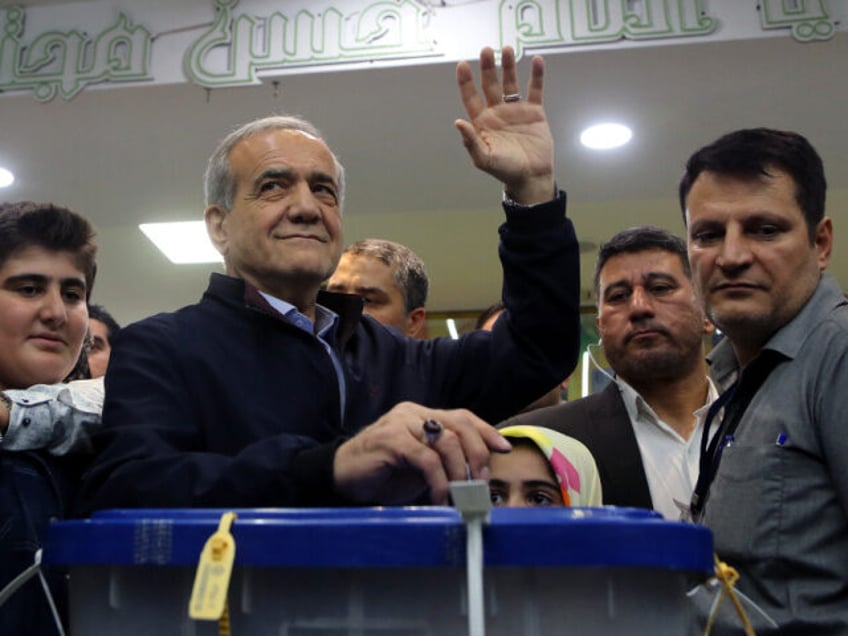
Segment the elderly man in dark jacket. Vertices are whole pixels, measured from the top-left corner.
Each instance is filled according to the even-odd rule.
[[[124,506],[264,506],[355,504],[447,503],[449,480],[487,477],[489,454],[511,448],[490,424],[510,414],[569,374],[576,362],[578,345],[579,280],[577,243],[571,223],[564,216],[565,194],[556,190],[553,173],[553,143],[542,105],[543,61],[535,58],[526,99],[519,97],[514,53],[504,49],[500,80],[491,48],[481,53],[482,96],[477,92],[468,63],[459,63],[456,76],[470,120],[455,123],[475,164],[503,182],[507,221],[500,229],[506,315],[493,333],[472,333],[457,341],[408,339],[361,314],[361,298],[318,291],[337,265],[342,246],[341,222],[344,170],[314,127],[298,118],[272,117],[249,123],[225,138],[209,161],[205,219],[211,239],[225,259],[226,275],[214,274],[201,302],[174,313],[155,316],[122,330],[116,341],[108,373],[103,433],[97,441],[99,456],[85,483],[85,509]]]

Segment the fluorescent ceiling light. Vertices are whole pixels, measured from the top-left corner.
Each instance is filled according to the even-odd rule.
[[[7,169],[0,167],[0,188],[4,188],[12,185],[15,179],[14,174]]]
[[[580,136],[580,140],[583,145],[591,149],[601,150],[615,148],[623,145],[629,142],[632,137],[632,132],[630,128],[621,124],[611,123],[605,123],[589,127],[582,132]]]
[[[456,340],[460,337],[459,336],[455,320],[452,318],[447,318],[446,323],[451,339]]]
[[[177,264],[223,262],[223,258],[214,247],[209,239],[204,221],[188,221],[185,222],[139,224],[139,228],[170,261]]]

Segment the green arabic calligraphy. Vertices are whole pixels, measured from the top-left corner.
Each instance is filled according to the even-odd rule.
[[[425,40],[421,6],[410,0],[373,3],[357,13],[346,16],[333,7],[316,14],[304,9],[297,12],[292,18],[278,11],[263,19],[242,14],[234,17],[231,12],[239,0],[214,0],[219,13],[214,23],[188,50],[185,60],[185,71],[191,81],[205,87],[234,86],[259,83],[255,72],[294,66],[315,65],[380,58],[419,57],[433,53],[434,44]]]
[[[29,45],[23,45],[20,40],[24,30],[25,13],[19,6],[0,10],[0,90],[33,89],[36,100],[43,102],[53,99],[58,92],[68,101],[86,86],[93,83],[134,81],[152,79],[148,70],[151,35],[144,27],[132,27],[125,14],[121,13],[115,23],[92,40],[75,29],[67,32],[51,31],[38,35]]]
[[[501,45],[512,45],[518,53],[525,47],[550,47],[613,42],[623,39],[638,40],[704,35],[715,31],[718,21],[707,16],[699,0],[502,0],[500,7]]]
[[[822,0],[797,0],[791,3],[784,0],[761,0],[759,7],[762,28],[766,29],[785,28],[791,28],[793,37],[800,42],[818,41],[830,39],[835,33],[835,23],[829,16],[823,5]]]
[[[218,14],[186,51],[183,64],[188,81],[208,88],[258,84],[258,72],[277,73],[296,67],[325,66],[382,59],[391,60],[444,55],[432,33],[435,15],[449,21],[451,7],[436,8],[419,0],[381,0],[366,4],[362,10],[345,13],[333,6],[284,12],[278,11],[264,17],[235,12],[239,0],[212,0]],[[25,10],[19,7],[0,8],[0,91],[31,89],[38,101],[47,102],[59,94],[68,101],[89,84],[153,80],[149,67],[153,37],[145,27],[133,26],[123,11],[112,25],[93,38],[79,30],[51,30],[24,41]],[[715,32],[720,21],[705,11],[705,0],[497,0],[488,6],[498,5],[500,45],[512,45],[520,56],[526,47],[552,48],[630,40],[700,36]],[[836,22],[825,10],[825,0],[748,0],[750,10],[759,12],[762,29],[789,29],[797,41],[829,40],[836,33]]]

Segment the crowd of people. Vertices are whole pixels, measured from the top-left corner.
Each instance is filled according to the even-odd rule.
[[[825,214],[825,171],[816,150],[798,133],[761,128],[733,131],[692,154],[678,188],[685,238],[655,227],[625,228],[600,247],[594,276],[599,342],[611,367],[611,382],[600,393],[563,404],[562,389],[576,365],[580,347],[579,246],[555,177],[554,143],[543,105],[544,61],[534,57],[525,94],[519,88],[514,51],[506,47],[499,68],[489,47],[481,51],[479,88],[466,61],[456,67],[459,92],[468,117],[455,123],[472,163],[504,189],[499,253],[503,269],[502,301],[458,340],[426,337],[427,269],[407,246],[378,238],[342,246],[345,169],[315,126],[295,116],[272,116],[249,122],[223,138],[209,160],[205,176],[206,230],[225,262],[197,304],[120,327],[104,308],[90,303],[96,271],[93,229],[82,215],[52,204],[0,203],[0,589],[31,564],[51,520],[116,507],[232,507],[450,504],[448,483],[470,477],[489,481],[493,505],[631,506],[654,509],[667,520],[702,523],[713,531],[717,555],[740,571],[739,589],[776,623],[775,634],[848,634],[848,437],[839,427],[848,372],[848,300],[827,269],[833,242],[833,223]],[[32,580],[0,607],[0,633],[39,634],[50,631],[44,596]],[[62,572],[47,572],[60,605],[65,582]],[[703,341],[718,328],[723,338],[708,354]]]

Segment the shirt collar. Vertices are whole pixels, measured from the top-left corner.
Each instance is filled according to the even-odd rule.
[[[763,349],[770,349],[790,359],[795,359],[815,326],[837,306],[848,303],[836,280],[829,273],[824,273],[813,293],[795,317],[775,333],[764,346]],[[733,379],[738,369],[738,363],[731,344],[725,336],[707,357],[711,367],[711,371],[721,386],[727,386]]]
[[[338,322],[339,317],[336,313],[320,305],[315,304],[316,318],[315,323],[297,309],[294,305],[260,290],[257,290],[273,309],[288,319],[292,324],[309,333],[324,337],[333,332]]]
[[[766,344],[764,348],[773,350],[789,358],[795,358],[812,332],[814,326],[820,322],[837,306],[848,302],[835,280],[830,274],[824,273],[813,293],[795,317],[788,323],[774,334]]]
[[[621,397],[631,421],[635,421],[640,418],[646,418],[657,424],[661,423],[662,421],[652,408],[632,386],[618,376],[616,376],[616,382],[621,393]],[[693,412],[694,417],[699,418],[703,415],[710,405],[718,396],[717,389],[711,378],[707,377],[708,383],[708,394],[705,403]]]

